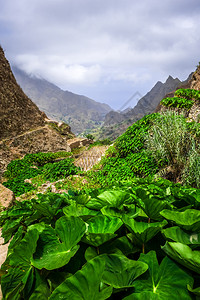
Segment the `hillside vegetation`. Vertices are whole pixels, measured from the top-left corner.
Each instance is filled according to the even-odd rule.
[[[4,185],[14,190],[19,196],[24,193],[28,178],[32,190],[21,196],[13,207],[1,213],[0,224],[3,228],[2,233],[6,243],[13,238],[8,248],[7,258],[1,269],[1,283],[4,299],[45,299],[99,300],[108,299],[143,300],[147,299],[166,300],[171,298],[175,300],[200,299],[200,188],[200,125],[199,120],[188,122],[187,111],[200,102],[200,92],[195,90],[180,90],[172,100],[162,100],[167,111],[148,115],[135,123],[111,145],[100,162],[87,172],[81,170],[73,164],[73,158],[79,153],[68,153],[31,154],[10,163],[4,175]],[[37,193],[39,186],[47,180],[54,183],[58,193]],[[20,190],[15,190],[20,180]]]

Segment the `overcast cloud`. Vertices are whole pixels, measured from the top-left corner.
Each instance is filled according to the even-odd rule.
[[[169,75],[184,80],[193,71],[200,60],[200,0],[142,0],[138,1],[132,0],[17,0],[0,0],[0,42],[9,61],[26,71],[51,81],[63,89],[88,96],[98,101],[105,102],[117,109],[133,94],[138,91],[143,95],[150,90],[157,81],[165,81]]]

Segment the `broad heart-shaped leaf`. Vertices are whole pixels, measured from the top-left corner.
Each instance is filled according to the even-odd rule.
[[[108,241],[116,237],[117,235],[118,234],[108,233],[88,233],[88,231],[82,239],[83,242],[90,245],[98,247]]]
[[[60,218],[59,218],[56,223],[55,226],[55,230],[58,235],[63,243],[64,243],[65,247],[69,249],[76,245],[81,239],[84,234],[86,230],[86,226],[84,222],[78,217],[68,217],[64,216]]]
[[[166,243],[162,248],[167,254],[168,255],[176,261],[189,269],[194,271],[200,274],[200,251],[192,251],[192,249],[188,246],[181,243],[170,242],[166,242]]]
[[[7,243],[11,238],[13,234],[18,228],[20,225],[20,223],[23,218],[24,217],[21,217],[15,220],[12,220],[8,219],[5,223],[2,230],[2,236],[4,239],[4,243]]]
[[[200,232],[200,212],[199,210],[191,209],[186,209],[186,210],[182,212],[167,210],[163,210],[160,214],[168,220],[175,222],[177,224],[183,228],[187,230],[190,230],[196,232]]]
[[[9,257],[9,262],[10,266],[16,267],[17,266],[24,270],[29,269],[31,265],[31,259],[36,248],[38,239],[39,237],[39,232],[35,229],[28,231],[25,236],[18,245],[14,248],[12,253]]]
[[[92,218],[87,222],[88,226],[88,232],[91,233],[113,233],[119,229],[122,225],[123,223],[120,218],[115,217],[111,217],[100,215],[102,216],[97,216]]]
[[[72,276],[67,279],[61,284],[56,288],[48,300],[59,300],[63,299],[78,300],[102,300],[107,299],[111,296],[112,292],[112,287],[108,287],[101,289],[102,276],[104,271],[105,265],[105,260],[101,257],[96,257],[85,264],[82,269],[77,272]]]
[[[127,258],[126,256],[117,254],[111,254],[109,255],[105,255],[106,264],[105,269],[102,280],[107,284],[111,285],[115,288],[125,288],[132,287],[133,285],[134,280],[142,274],[145,273],[148,268],[147,264],[139,261],[135,261]]]
[[[116,236],[117,235],[113,233],[116,231],[121,227],[123,223],[119,218],[103,216],[97,216],[92,218],[87,222],[88,226],[87,232],[86,233],[82,240],[84,242],[94,246],[99,246],[106,242],[106,241],[110,240]]]
[[[100,199],[100,203],[104,206],[113,207],[120,209],[127,199],[130,198],[130,194],[127,193],[127,192],[119,190],[108,190],[106,191],[96,197]]]
[[[3,294],[6,299],[20,299],[19,292],[25,288],[26,288],[28,294],[32,286],[33,280],[31,261],[32,257],[37,245],[37,241],[39,237],[39,232],[35,229],[28,231],[25,236],[15,248],[13,248],[12,252],[9,257],[9,262],[10,266],[8,274],[2,276],[1,282]]]
[[[179,227],[177,226],[173,226],[175,227],[170,227],[166,229],[163,229],[162,232],[166,238],[172,240],[176,242],[182,243],[188,245],[192,245],[196,246],[200,245],[200,233],[190,233],[190,234],[184,231]]]
[[[101,209],[102,214],[107,216],[118,217],[120,218],[124,215],[126,215],[131,218],[135,218],[136,217],[140,214],[141,211],[142,210],[135,205],[133,204],[129,205],[123,205],[121,209],[116,208],[112,207],[106,206]]]
[[[88,219],[89,217],[97,215],[101,215],[101,213],[102,212],[90,209],[80,204],[78,204],[74,202],[69,206],[64,207],[63,210],[64,214],[69,217],[72,216],[78,217],[83,217],[84,220]]]
[[[167,300],[171,299],[176,300],[191,300],[192,298],[189,294],[187,288],[187,284],[191,284],[193,280],[191,276],[184,271],[175,263],[167,257],[164,258],[159,266],[156,256],[155,251],[151,251],[144,255],[142,253],[138,261],[146,263],[149,267],[148,271],[143,275],[139,278],[135,280],[133,285],[135,289],[134,288],[134,293],[124,298],[124,300],[153,300]]]
[[[76,203],[84,205],[91,199],[91,196],[86,194],[84,194],[82,195],[75,196],[73,199],[77,202]]]
[[[137,195],[140,199],[141,197],[142,203],[140,200],[139,204],[149,218],[158,221],[162,221],[163,219],[163,218],[160,214],[160,213],[164,208],[168,208],[169,207],[169,203],[167,201],[159,199],[152,195],[149,195],[147,191],[142,189],[138,189],[136,192]]]
[[[134,219],[130,219],[126,217],[124,217],[123,220],[126,226],[131,232],[132,234],[131,239],[133,239],[138,245],[138,243],[141,244],[146,243],[154,237],[167,223],[165,220],[162,222],[148,223],[135,221]]]
[[[47,226],[40,235],[37,248],[31,263],[37,268],[40,269],[44,268],[48,270],[51,270],[59,268],[67,264],[69,261],[75,254],[80,247],[76,244],[80,241],[86,230],[86,226],[84,222],[80,218],[72,217],[68,218],[64,216],[57,220],[55,227],[55,231],[51,226]]]

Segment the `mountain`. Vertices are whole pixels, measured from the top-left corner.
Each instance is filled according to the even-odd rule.
[[[13,159],[17,159],[27,153],[44,152],[70,151],[71,150],[67,142],[68,139],[74,137],[68,125],[63,123],[53,122],[47,119],[46,115],[42,112],[39,109],[25,94],[21,88],[17,83],[15,78],[11,70],[10,65],[5,56],[2,48],[0,45],[0,174],[2,173],[8,163]]]
[[[99,138],[106,138],[115,139],[120,135],[131,125],[135,122],[140,119],[145,115],[153,113],[160,102],[165,96],[165,95],[174,90],[182,84],[188,81],[189,79],[185,80],[187,81],[181,82],[178,78],[174,78],[170,75],[164,83],[158,81],[152,89],[143,97],[139,100],[137,104],[134,108],[130,110],[130,109],[126,112],[109,112],[105,117],[105,121],[101,129],[99,134]]]
[[[51,83],[46,80],[29,75],[15,66],[12,68],[15,75],[17,81],[24,91],[40,109],[46,113],[48,117],[54,119],[58,121],[63,121],[67,123],[71,126],[73,132],[78,134],[88,129],[94,128],[100,125],[103,121],[105,116],[108,112],[112,110],[107,104],[97,102],[87,97],[80,95],[78,95],[68,91],[64,91],[55,85]]]

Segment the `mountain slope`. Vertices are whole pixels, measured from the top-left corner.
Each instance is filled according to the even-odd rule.
[[[106,115],[104,124],[101,129],[100,138],[108,138],[115,139],[125,131],[128,127],[141,118],[146,115],[153,113],[160,102],[166,94],[174,90],[183,83],[178,78],[174,78],[170,75],[164,83],[158,81],[155,85],[145,96],[140,99],[135,107],[126,113],[116,112],[110,112]]]
[[[8,137],[12,137],[24,132],[39,126],[44,126],[44,115],[37,107],[24,93],[17,83],[14,77],[10,68],[9,62],[5,59],[3,50],[0,46],[0,139]]]
[[[53,123],[48,120],[45,114],[39,110],[37,106],[27,97],[17,83],[7,60],[4,55],[3,49],[0,46],[0,176],[8,163],[13,159],[19,158],[27,153],[46,152],[69,151],[71,150],[67,143],[67,139],[71,138],[73,135],[70,130],[70,127],[66,124],[59,124],[55,122]]]
[[[56,120],[61,120],[67,123],[71,126],[73,132],[80,133],[87,129],[93,128],[97,125],[101,124],[104,119],[104,117],[108,112],[112,110],[107,104],[97,102],[91,99],[84,96],[75,94],[71,92],[62,90],[55,85],[43,79],[28,75],[28,74],[16,67],[12,68],[18,82],[26,94],[37,104],[39,108],[47,114],[47,116]]]

